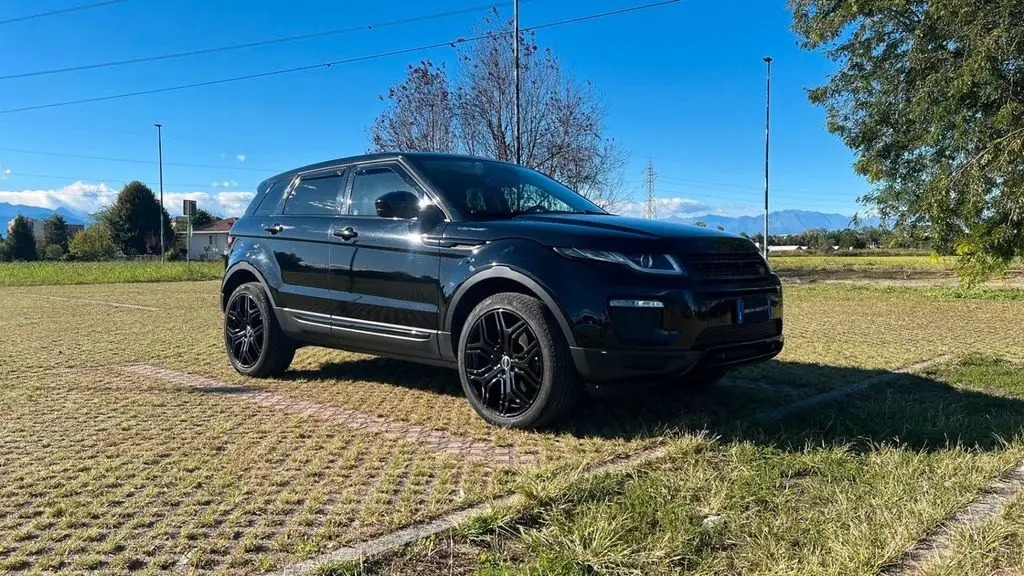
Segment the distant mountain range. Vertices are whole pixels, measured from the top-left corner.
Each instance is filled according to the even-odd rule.
[[[794,234],[813,229],[837,230],[849,227],[851,217],[842,215],[799,210],[786,210],[769,213],[770,234]],[[709,214],[703,216],[689,217],[668,217],[667,221],[691,224],[702,221],[711,229],[721,225],[728,232],[753,235],[762,231],[763,221],[762,216],[746,216],[732,217]],[[30,218],[46,219],[55,212],[62,215],[69,224],[87,224],[92,221],[88,214],[61,207],[55,210],[0,202],[0,228],[6,229],[6,224],[20,214]],[[880,221],[876,217],[862,218],[861,226],[878,226]]]
[[[45,219],[56,213],[60,214],[70,224],[77,224],[81,225],[88,224],[91,220],[87,214],[60,207],[55,210],[46,208],[12,204],[4,202],[0,202],[0,232],[6,233],[7,223],[20,215],[30,218],[37,219]]]
[[[769,234],[795,234],[814,229],[838,230],[850,227],[851,216],[799,210],[786,210],[769,213]],[[763,232],[763,216],[746,216],[732,217],[709,214],[704,216],[690,217],[671,217],[666,220],[670,221],[691,224],[703,221],[710,229],[721,225],[728,232],[752,235]],[[881,223],[877,217],[861,218],[860,226],[877,226]]]

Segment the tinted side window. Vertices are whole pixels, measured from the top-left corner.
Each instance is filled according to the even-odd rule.
[[[335,215],[340,213],[340,200],[345,182],[345,173],[301,179],[292,191],[286,202],[283,213],[287,215]]]
[[[384,194],[397,191],[408,191],[422,198],[422,195],[416,187],[394,168],[390,167],[374,167],[361,169],[356,172],[349,203],[349,214],[356,216],[377,216],[375,201]]]
[[[258,206],[252,214],[258,216],[264,216],[272,214],[279,204],[283,192],[290,181],[286,181],[280,182],[275,182],[266,193],[262,197]]]

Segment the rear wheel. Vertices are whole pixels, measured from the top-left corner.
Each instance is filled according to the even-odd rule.
[[[565,416],[577,401],[580,388],[579,380],[566,343],[545,306],[537,298],[517,293],[500,293],[487,298],[474,308],[463,326],[459,341],[459,371],[463,389],[471,405],[482,418],[494,425],[521,428],[535,428],[552,424]]]
[[[224,331],[225,345],[231,364],[239,373],[254,377],[266,377],[278,375],[286,371],[294,356],[296,346],[281,330],[265,292],[259,283],[251,282],[239,286],[230,296],[225,310]]]

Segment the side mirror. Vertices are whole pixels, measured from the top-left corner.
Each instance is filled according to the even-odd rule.
[[[412,219],[418,217],[420,210],[420,200],[414,193],[407,191],[395,191],[384,194],[375,201],[375,208],[378,216],[384,218],[389,218]]]

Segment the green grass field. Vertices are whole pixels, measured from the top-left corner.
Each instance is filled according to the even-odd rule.
[[[24,262],[0,263],[0,286],[16,286],[102,284],[119,283],[192,281],[217,279],[222,276],[224,268],[222,262],[196,262],[188,265],[184,262],[132,261],[89,262]]]
[[[481,519],[471,529],[415,547],[363,571],[392,574],[567,574],[750,573],[869,574],[970,498],[1002,469],[1024,456],[1020,433],[1024,397],[1017,363],[1024,362],[1024,303],[1007,290],[982,296],[912,288],[888,289],[831,285],[786,287],[786,348],[777,361],[746,369],[710,391],[587,400],[565,426],[539,433],[486,427],[463,399],[455,372],[317,348],[303,348],[284,377],[257,381],[237,376],[224,358],[217,281],[83,286],[1,287],[0,428],[0,573],[167,571],[176,566],[193,573],[263,573],[515,490],[530,496],[526,508]],[[839,405],[824,406],[768,423],[746,420],[755,414],[947,353],[964,360],[923,375],[900,377]],[[450,455],[433,443],[400,438],[304,414],[325,409],[379,419],[392,429],[418,430],[528,457],[524,467]],[[666,447],[669,456],[633,472],[585,480],[576,471],[657,446]],[[118,369],[138,363],[212,379],[218,385],[201,391],[173,381]],[[308,407],[291,412],[243,399],[264,393]],[[1014,568],[1011,545],[1001,565]]]
[[[865,255],[851,256],[829,255],[821,255],[781,256],[769,255],[769,261],[774,269],[791,270],[811,269],[816,270],[863,270],[867,269],[888,270],[952,270],[956,260],[951,257],[939,257],[935,259],[927,255],[879,256]]]

